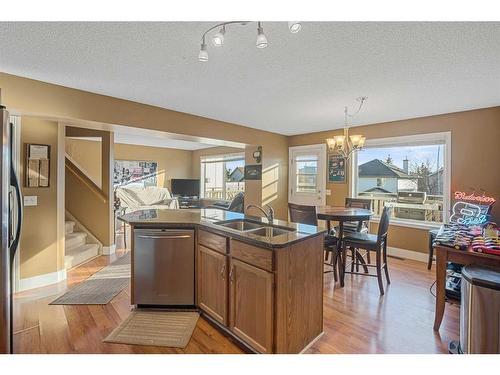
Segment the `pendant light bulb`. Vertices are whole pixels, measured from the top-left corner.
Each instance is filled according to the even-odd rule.
[[[292,33],[298,33],[301,29],[301,23],[297,21],[289,21],[288,24],[289,31]]]
[[[204,62],[208,61],[208,52],[206,48],[206,44],[202,42],[198,57],[198,59],[200,62]]]
[[[266,37],[263,31],[263,29],[260,22],[258,22],[258,30],[257,28],[258,34],[256,44],[257,48],[265,48],[268,46],[268,42]]]
[[[215,47],[219,47],[223,46],[224,41],[225,27],[224,25],[213,37],[212,40],[212,42]]]

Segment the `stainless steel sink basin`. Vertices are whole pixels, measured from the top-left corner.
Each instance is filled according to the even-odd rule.
[[[250,231],[249,233],[260,236],[267,237],[273,237],[284,234],[295,231],[293,230],[295,229],[288,229],[280,228],[269,226],[265,227],[264,227]]]
[[[214,224],[219,225],[228,228],[234,229],[240,231],[247,231],[260,228],[265,228],[266,224],[250,221],[242,219],[236,219],[238,220],[234,220],[223,222],[219,222]]]
[[[213,223],[216,225],[235,230],[259,236],[266,237],[273,237],[287,233],[295,231],[295,229],[283,227],[278,227],[272,226],[268,224],[244,219],[236,219],[232,220],[225,221]]]

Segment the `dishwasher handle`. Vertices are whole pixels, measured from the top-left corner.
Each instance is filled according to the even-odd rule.
[[[138,235],[138,238],[149,239],[176,239],[191,238],[191,235],[160,235],[162,236],[154,235]]]

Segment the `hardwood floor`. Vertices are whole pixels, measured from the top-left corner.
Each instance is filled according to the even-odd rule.
[[[345,288],[334,287],[332,273],[326,274],[324,280],[324,335],[306,352],[318,353],[446,353],[449,340],[458,339],[459,321],[459,306],[448,304],[439,335],[432,330],[434,315],[434,298],[428,290],[434,279],[434,270],[428,271],[425,263],[389,258],[389,267],[392,281],[383,297],[379,297],[376,279],[353,275],[346,277]],[[14,299],[14,349],[17,353],[242,353],[241,349],[202,318],[198,322],[191,340],[185,349],[105,343],[101,342],[130,312],[130,291],[127,287],[107,305],[48,305],[52,301],[70,287],[88,277],[113,261],[116,257],[101,256],[69,272],[67,282],[17,294]]]

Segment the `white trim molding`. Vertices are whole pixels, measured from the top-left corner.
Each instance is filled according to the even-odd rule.
[[[420,252],[409,250],[393,247],[388,246],[387,249],[387,255],[405,259],[413,260],[422,262],[427,263],[428,259],[428,254]]]
[[[67,276],[66,269],[63,269],[58,271],[50,273],[39,275],[33,277],[27,278],[21,278],[19,282],[19,288],[18,292],[27,290],[46,286],[60,282],[66,280]]]
[[[103,246],[102,249],[102,254],[105,255],[110,255],[115,254],[116,250],[116,244],[113,244],[109,246]]]

